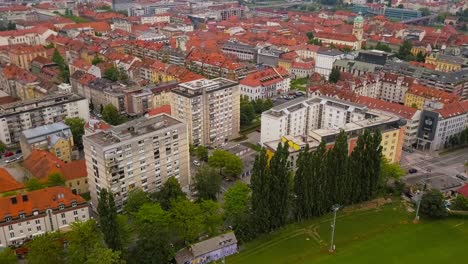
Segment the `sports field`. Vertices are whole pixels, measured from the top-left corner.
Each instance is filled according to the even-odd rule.
[[[338,213],[335,238],[336,251],[333,255],[328,253],[331,229],[330,225],[332,218],[331,214],[326,216],[300,224],[291,225],[279,231],[262,237],[244,246],[239,254],[226,259],[227,264],[256,264],[279,263],[303,264],[314,263],[417,263],[458,263],[468,259],[468,219],[454,218],[435,221],[422,220],[417,224],[411,223],[415,213],[408,213],[403,203],[397,201],[373,209],[361,210],[346,210]]]

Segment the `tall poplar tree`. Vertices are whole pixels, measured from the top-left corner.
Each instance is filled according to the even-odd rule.
[[[335,142],[334,148],[330,150],[328,154],[328,177],[331,182],[332,203],[344,204],[348,201],[349,192],[348,165],[348,149],[347,136],[345,132],[341,130]]]
[[[286,224],[289,213],[288,208],[290,181],[290,171],[288,159],[289,155],[287,144],[279,143],[276,151],[270,162],[270,169],[269,192],[269,200],[271,228],[274,229],[278,228]]]
[[[271,216],[270,214],[269,199],[270,194],[269,191],[269,182],[270,172],[268,164],[268,158],[266,154],[266,151],[263,147],[262,149],[255,159],[251,180],[252,196],[252,210],[254,230],[257,233],[264,233],[270,231],[270,222],[269,220]]]
[[[119,227],[117,219],[117,212],[114,199],[113,194],[106,189],[102,189],[100,193],[100,197],[98,206],[99,222],[102,231],[104,236],[104,240],[107,246],[114,250],[122,250],[122,244],[121,237],[119,231]]]
[[[312,169],[313,171],[312,175],[313,179],[311,185],[315,186],[309,190],[314,201],[316,201],[313,207],[313,211],[315,216],[319,216],[324,214],[329,211],[332,204],[331,199],[328,181],[327,173],[327,152],[325,147],[325,143],[322,141],[312,156]]]
[[[297,162],[297,167],[296,172],[294,178],[294,183],[295,205],[295,212],[294,216],[297,221],[301,221],[310,218],[312,214],[311,212],[312,206],[311,201],[309,195],[308,184],[307,184],[311,177],[310,164],[311,166],[310,158],[313,154],[309,152],[308,144],[305,149],[300,153]]]

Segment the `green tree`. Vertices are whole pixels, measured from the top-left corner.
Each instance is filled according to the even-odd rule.
[[[50,187],[55,186],[65,186],[66,179],[59,173],[53,173],[48,176],[47,185],[48,186]]]
[[[447,216],[448,215],[444,202],[444,198],[441,192],[437,190],[433,189],[433,190],[428,191],[423,194],[420,206],[420,212],[421,214],[430,218],[442,218]]]
[[[65,118],[64,123],[68,126],[69,126],[73,136],[74,144],[77,146],[82,146],[82,136],[83,136],[85,132],[84,130],[85,122],[82,118],[77,117],[74,117],[70,118]]]
[[[348,203],[350,186],[350,181],[348,175],[348,151],[347,136],[345,132],[341,130],[337,138],[333,147],[327,154],[327,174],[329,181],[329,188],[332,204],[344,204]]]
[[[249,125],[255,117],[255,110],[253,106],[250,102],[248,98],[243,96],[242,98],[241,96],[240,107],[240,122],[241,126]]]
[[[118,69],[116,67],[112,66],[113,67],[110,67],[104,71],[104,75],[103,77],[111,81],[115,82],[115,81],[119,80],[119,77],[120,73]]]
[[[88,257],[84,264],[123,264],[126,262],[120,258],[120,252],[118,251],[114,251],[110,249],[102,247],[96,247],[91,253]]]
[[[140,189],[141,188],[136,188],[134,189],[133,189],[129,192],[128,197],[124,206],[124,211],[129,214],[132,215],[136,213],[143,205],[151,202],[150,198],[147,193]]]
[[[307,32],[306,35],[308,38],[308,40],[310,40],[314,39],[314,35],[313,32]]]
[[[16,24],[12,21],[10,20],[7,25],[7,30],[15,30],[17,29]]]
[[[462,195],[457,195],[457,196],[454,200],[451,205],[451,209],[455,210],[468,211],[468,198],[467,198]]]
[[[404,8],[403,4],[399,4],[397,7],[400,9],[403,9]]]
[[[110,248],[114,250],[122,250],[122,241],[120,240],[121,236],[119,233],[119,226],[117,220],[117,211],[115,205],[114,199],[114,195],[108,191],[104,188],[105,189],[101,189],[99,202],[97,210],[99,217],[98,216],[100,226],[103,234],[106,245]]]
[[[411,107],[417,109],[418,109],[418,105],[416,103],[412,103]]]
[[[426,56],[420,51],[417,53],[416,60],[419,62],[425,62],[425,60]]]
[[[66,239],[68,243],[67,250],[67,257],[68,263],[73,264],[80,264],[86,262],[90,257],[90,256],[96,249],[98,247],[104,248],[101,233],[98,228],[96,221],[92,220],[89,220],[85,222],[73,222],[71,225],[71,231],[66,234]]]
[[[301,221],[309,218],[313,216],[312,209],[312,204],[316,201],[313,201],[309,194],[309,183],[312,179],[312,165],[311,158],[313,154],[309,150],[308,144],[306,148],[300,152],[297,162],[297,166],[296,172],[294,176],[294,185],[293,189],[295,196],[295,208],[294,206],[295,212],[294,216],[297,221]]]
[[[195,188],[198,192],[197,198],[207,200],[217,200],[217,194],[220,192],[222,179],[219,173],[212,168],[208,166],[202,166],[197,172],[194,178],[194,182]]]
[[[186,198],[186,197],[180,186],[180,185],[177,179],[173,177],[170,177],[163,185],[160,191],[155,193],[155,197],[156,199],[164,210],[169,210],[171,207],[172,201],[182,198]]]
[[[227,224],[233,226],[237,237],[242,240],[248,239],[250,235],[249,224],[250,216],[251,190],[245,183],[238,181],[225,192],[223,197],[224,201],[223,206],[224,214]]]
[[[203,215],[201,210],[198,204],[193,203],[186,199],[179,199],[173,201],[170,211],[170,215],[174,229],[179,238],[187,244],[196,240],[202,231],[203,229]]]
[[[2,142],[0,140],[0,153],[4,153],[6,149],[6,145]]]
[[[58,48],[55,48],[53,53],[52,60],[55,63],[60,67],[62,67],[66,66],[66,63],[64,59],[61,55],[57,49]]]
[[[8,248],[0,249],[0,263],[5,264],[17,264],[18,262],[17,257],[15,251],[7,247]]]
[[[386,44],[384,44],[380,42],[378,42],[375,47],[376,50],[379,50],[387,52],[392,52],[392,49]]]
[[[118,125],[122,123],[123,122],[123,118],[118,111],[116,107],[112,104],[107,104],[104,108],[102,112],[102,116],[103,120],[112,125]]]
[[[197,147],[194,152],[195,152],[195,155],[202,161],[203,161],[207,162],[209,157],[209,153],[207,148],[205,146],[201,146],[201,145]]]
[[[404,60],[411,60],[412,56],[411,51],[413,46],[411,42],[409,40],[405,40],[401,46],[399,48],[397,55],[398,58]]]
[[[219,230],[223,223],[223,217],[221,212],[221,208],[220,204],[214,201],[210,200],[202,200],[199,205],[203,215],[203,222],[204,228],[209,235],[212,236],[219,234]]]
[[[269,220],[271,216],[270,209],[270,173],[268,161],[268,157],[264,148],[263,147],[259,154],[256,156],[254,164],[251,178],[252,198],[252,213],[253,217],[252,222],[254,226],[252,232],[259,233],[264,233],[270,231],[271,229],[270,221]]]
[[[131,257],[135,259],[134,263],[168,263],[174,257],[174,251],[170,244],[170,236],[169,227],[170,217],[168,212],[164,211],[159,204],[144,204],[139,210],[136,216],[136,221],[138,234],[138,238],[135,249]]]
[[[337,83],[339,81],[340,77],[340,72],[338,68],[333,68],[330,74],[329,78],[329,82],[333,83]]]
[[[100,63],[104,62],[104,61],[101,57],[97,56],[95,56],[92,61],[92,64],[95,65],[99,64]]]
[[[236,176],[242,173],[243,166],[242,162],[238,156],[232,154],[227,151],[218,149],[214,151],[208,160],[208,164],[212,167],[220,169],[220,173],[230,176]]]
[[[60,264],[64,263],[63,240],[63,235],[59,232],[50,232],[45,234],[34,237],[34,239],[27,243],[26,246],[28,250],[27,258],[28,264],[45,264],[43,263],[52,264]]]
[[[286,224],[289,213],[288,209],[289,205],[290,176],[289,163],[288,159],[289,155],[288,149],[288,145],[286,144],[279,143],[277,148],[269,164],[270,170],[269,193],[275,195],[269,195],[269,199],[270,225],[272,229],[279,228]]]
[[[422,16],[427,16],[431,14],[430,10],[427,8],[420,8],[419,11],[421,11]]]
[[[381,162],[381,178],[382,184],[385,184],[389,179],[398,180],[405,175],[406,175],[406,171],[400,167],[401,166],[397,163],[391,163],[384,157],[382,157]]]
[[[25,184],[25,186],[27,191],[31,191],[38,190],[44,188],[43,184],[41,184],[37,178],[32,177],[28,179],[28,180]]]

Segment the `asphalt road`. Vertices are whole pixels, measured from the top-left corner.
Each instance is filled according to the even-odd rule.
[[[21,152],[20,154],[14,154],[13,156],[7,157],[6,158],[2,156],[0,160],[0,167],[3,167],[9,164],[12,164],[18,162],[22,160],[22,158],[21,159],[16,159],[21,156],[22,157],[22,156]],[[14,159],[14,161],[9,163],[5,162],[8,160],[11,160]]]
[[[455,189],[463,185],[463,181],[455,177],[455,175],[466,172],[464,163],[468,161],[468,149],[462,149],[460,150],[454,151],[441,156],[434,154],[432,155],[421,152],[408,153],[404,152],[401,163],[402,167],[406,169],[414,168],[418,170],[418,172],[413,174],[409,174],[404,177],[404,180],[409,184],[416,184],[426,181],[434,188],[445,190]]]

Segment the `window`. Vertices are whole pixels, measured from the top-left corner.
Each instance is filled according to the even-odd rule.
[[[79,221],[79,219],[77,216],[75,217],[74,218],[75,221]]]
[[[41,226],[38,226],[36,227],[37,231],[41,231],[41,229],[42,231]]]
[[[65,208],[63,204],[60,204],[59,207],[60,210],[63,210]]]
[[[39,225],[40,224],[40,220],[38,218],[36,221],[35,219],[35,224]]]
[[[7,222],[11,221],[11,217],[10,216],[6,216],[8,217],[5,217],[5,221]]]
[[[62,224],[65,225],[67,224],[67,222],[64,218],[64,220],[62,220]]]
[[[72,203],[72,207],[76,207],[77,205],[76,201],[73,201]]]
[[[12,231],[13,230],[13,226],[11,225],[8,226],[9,231]]]
[[[74,215],[78,215],[78,211],[74,210],[76,211],[73,211]]]
[[[61,216],[61,218],[65,218],[65,213],[62,213]]]
[[[14,232],[10,232],[10,238],[14,238],[15,236]]]

